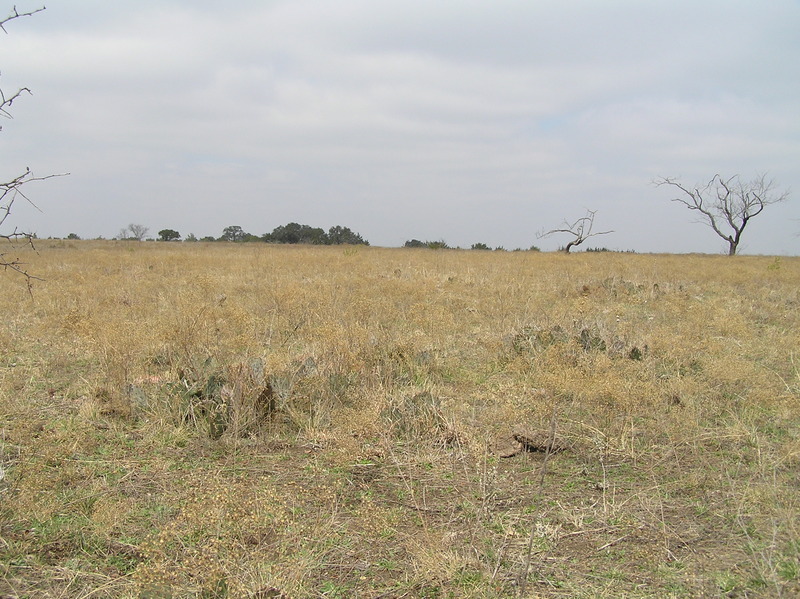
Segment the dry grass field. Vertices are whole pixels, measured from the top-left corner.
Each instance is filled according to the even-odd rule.
[[[104,598],[505,597],[792,597],[800,595],[800,258],[505,252],[215,244],[46,241],[26,258],[37,281],[31,298],[21,278],[6,272],[0,283],[0,597]]]

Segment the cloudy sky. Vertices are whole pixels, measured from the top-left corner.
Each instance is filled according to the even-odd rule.
[[[27,191],[40,210],[20,205],[13,214],[16,226],[47,236],[113,237],[130,222],[187,234],[219,236],[226,225],[238,225],[258,236],[290,221],[321,227],[346,225],[376,245],[399,246],[409,239],[439,240],[465,248],[478,241],[493,246],[554,249],[569,240],[561,235],[537,240],[537,233],[596,210],[596,229],[615,231],[586,244],[647,252],[722,252],[726,245],[686,209],[670,201],[674,192],[651,184],[659,176],[675,177],[692,186],[718,173],[748,178],[765,172],[793,196],[754,219],[742,242],[745,253],[800,254],[800,4],[797,0],[744,1],[342,0],[136,0],[49,0],[45,12],[6,24],[7,35],[0,33],[0,86],[6,93],[28,85],[34,94],[13,104],[13,120],[3,119],[0,135],[0,180],[7,180],[30,166],[36,175],[70,172],[71,176],[34,184]],[[42,4],[15,0],[20,12]]]

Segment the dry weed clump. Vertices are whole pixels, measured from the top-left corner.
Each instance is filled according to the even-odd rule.
[[[78,597],[437,596],[512,597],[525,587],[532,596],[790,596],[800,586],[800,511],[795,478],[800,457],[800,262],[792,258],[529,253],[287,247],[261,245],[82,242],[60,247],[54,242],[28,261],[41,278],[31,299],[24,284],[6,281],[0,347],[0,595]],[[518,441],[546,438],[552,423],[559,452],[540,451],[548,443]]]

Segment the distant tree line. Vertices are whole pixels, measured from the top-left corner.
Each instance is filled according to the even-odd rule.
[[[672,178],[661,178],[653,182],[657,185],[671,187],[680,191],[682,195],[672,200],[701,215],[701,220],[728,244],[728,254],[733,257],[738,252],[742,235],[749,222],[769,206],[789,200],[789,190],[779,190],[773,181],[762,174],[750,181],[743,180],[737,175],[725,179],[717,174],[706,185],[687,186]],[[192,233],[184,241],[264,242],[278,244],[342,245],[370,245],[367,240],[347,227],[333,226],[327,232],[321,228],[290,222],[260,236],[246,232],[240,225],[225,226],[220,237],[207,236],[198,240]],[[587,209],[585,215],[574,221],[564,220],[561,227],[537,233],[538,239],[556,234],[567,235],[573,238],[558,250],[568,253],[592,237],[610,234],[612,230],[594,231],[596,211]],[[148,233],[148,228],[137,224],[131,224],[121,230],[117,239],[143,241]],[[412,239],[405,242],[404,248],[451,249],[444,240],[428,241]],[[0,226],[10,213],[11,199],[3,205],[3,200],[13,189],[7,184],[0,183]],[[161,229],[158,234],[158,241],[181,241],[181,233],[172,229]],[[0,266],[19,271],[18,262],[6,261],[0,251]],[[472,244],[471,250],[492,250],[490,246],[481,242]],[[605,247],[588,248],[588,252],[607,252],[612,251]],[[0,235],[10,241],[20,234]],[[23,235],[29,241],[36,238],[34,233]],[[67,239],[80,239],[76,234],[70,233]],[[529,251],[539,251],[538,246],[531,246]],[[506,251],[501,245],[494,251]],[[0,115],[4,105],[0,102]]]
[[[207,236],[198,239],[193,233],[188,234],[184,241],[189,242],[203,241],[208,242],[232,242],[236,243],[251,242],[262,242],[278,244],[340,245],[344,244],[357,245],[369,245],[368,241],[359,234],[346,227],[338,225],[329,228],[327,232],[321,228],[293,222],[276,227],[272,232],[258,236],[247,232],[239,225],[226,226],[219,237]],[[129,225],[120,235],[117,239],[144,239],[147,229],[136,225]],[[158,234],[158,241],[180,241],[182,237],[179,231],[171,229],[161,229]],[[130,233],[135,230],[140,234],[134,235]]]
[[[450,249],[450,247],[444,240],[432,241],[426,241],[424,242],[416,239],[412,239],[405,242],[403,247],[408,248],[417,248],[440,249]]]
[[[405,242],[403,247],[408,248],[422,248],[438,250],[441,249],[462,249],[460,248],[451,248],[444,240],[430,241],[421,241],[417,239],[412,239]],[[471,245],[470,249],[475,250],[492,250],[491,247],[484,243],[479,242]],[[536,246],[531,246],[528,250],[537,252],[541,249]],[[505,247],[499,246],[493,249],[496,251],[506,251]],[[522,251],[521,247],[514,250],[515,251]]]

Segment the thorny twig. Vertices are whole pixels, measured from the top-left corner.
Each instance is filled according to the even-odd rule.
[[[3,32],[7,33],[5,26],[6,23],[15,19],[27,16],[31,16],[46,9],[43,5],[42,7],[25,13],[19,13],[15,5],[12,10],[12,14],[0,21],[0,28]]]
[[[21,196],[33,206],[39,208],[20,190],[23,185],[32,181],[38,181],[62,175],[50,175],[43,177],[35,177],[31,172],[29,167],[24,173],[6,182],[0,183],[0,227],[4,224],[10,213],[17,196]],[[5,270],[11,270],[24,275],[30,294],[32,286],[31,281],[38,278],[29,274],[19,258],[7,258],[6,252],[0,252],[0,266]],[[31,93],[30,88],[24,87],[7,97],[0,89],[0,115],[11,119],[11,115],[7,109],[11,107],[14,101],[24,93]],[[0,234],[0,238],[10,242],[13,249],[15,240],[23,239],[35,251],[33,243],[34,234],[22,232],[16,228],[10,233]],[[33,15],[44,10],[45,6],[22,13],[14,6],[10,15],[0,21],[0,28],[4,33],[8,33],[5,27],[6,23],[19,18]]]
[[[38,210],[36,205],[21,189],[23,185],[36,181],[41,181],[55,177],[68,175],[69,173],[56,174],[39,177],[35,177],[28,167],[26,172],[6,182],[0,184],[0,228],[9,216],[18,196],[20,196]],[[7,252],[0,252],[0,268],[17,272],[25,278],[29,293],[32,288],[32,280],[42,280],[30,274],[25,268],[25,264],[18,258],[7,258]],[[0,233],[0,240],[7,240],[11,245],[12,249],[16,249],[15,241],[22,240],[35,251],[34,240],[34,234],[21,231],[16,228],[11,233]]]

